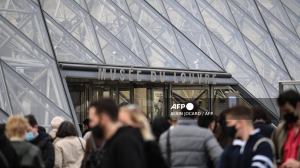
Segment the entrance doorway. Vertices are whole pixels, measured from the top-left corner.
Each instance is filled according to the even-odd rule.
[[[134,82],[103,81],[88,79],[82,79],[68,78],[67,82],[76,114],[80,123],[87,118],[87,109],[89,104],[93,101],[106,97],[112,98],[119,104],[124,102],[137,104],[151,122],[156,116],[168,117],[170,113],[172,104],[176,103],[177,104],[189,102],[196,102],[199,106],[199,111],[204,112],[213,112],[218,114],[225,109],[228,108],[228,103],[226,97],[227,93],[235,93],[235,90],[228,86],[197,85],[177,85],[168,83]]]

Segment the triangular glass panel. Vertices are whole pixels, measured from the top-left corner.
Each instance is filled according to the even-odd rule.
[[[257,9],[257,8],[254,1],[252,0],[231,0],[226,2],[231,3],[233,3],[246,13],[247,13],[248,16],[255,20],[255,22],[261,26],[262,27],[266,29],[265,25],[258,10]],[[232,15],[235,17],[237,17],[234,14]]]
[[[182,49],[185,56],[190,69],[204,70],[207,71],[222,71],[222,70],[219,65],[218,65],[214,62],[205,54],[198,48],[193,44],[185,37],[179,32],[176,31],[176,33],[177,37]]]
[[[60,77],[57,68],[55,61],[50,57],[42,50],[33,43],[25,36],[17,30],[9,23],[2,22],[0,17],[0,39],[7,39],[2,44],[0,50],[0,58],[10,66],[26,80],[33,85],[33,86],[59,106],[61,108],[65,110],[69,108],[68,107],[65,95],[60,94],[64,93]],[[52,84],[54,85],[57,92],[53,97],[51,93],[55,91],[49,89]],[[47,80],[39,81],[46,78]],[[9,35],[9,39],[5,38]],[[40,84],[42,81],[43,85]]]
[[[170,17],[170,20],[174,26],[182,32],[197,46],[205,53],[221,66],[221,63],[218,55],[211,41],[211,39],[207,30],[206,27],[195,18],[194,18],[179,4],[175,1],[163,1],[166,9]],[[179,43],[180,43],[179,37],[178,39]],[[185,51],[182,49],[183,52],[187,52]],[[185,55],[184,53],[185,57],[188,57]]]
[[[296,34],[295,30],[294,30],[293,26],[290,21],[285,10],[282,5],[281,0],[275,0],[269,1],[263,0],[259,0],[257,1],[261,4],[272,13],[273,17],[274,16],[287,27],[289,28],[289,30]]]
[[[0,108],[0,124],[2,124],[6,123],[6,121],[9,116],[6,112],[3,112],[5,111]]]
[[[245,37],[245,41],[248,39],[255,44],[257,48],[261,49],[269,58],[273,60],[283,69],[285,68],[281,58],[277,51],[275,46],[270,35],[266,31],[263,27],[260,26],[236,5],[232,2],[228,2],[234,16],[236,20],[238,27]],[[251,52],[250,49],[249,52]]]
[[[247,89],[247,91],[257,98],[265,98],[269,97],[267,93],[257,72],[253,69],[247,64],[239,57],[226,46],[218,39],[214,36],[212,36],[212,38],[220,55],[222,55],[221,60],[225,69],[227,72],[232,74],[233,78],[237,80],[243,87]]]
[[[235,25],[235,23],[230,10],[227,3],[227,0],[205,0],[209,2],[211,6],[223,16],[230,22],[234,25]]]
[[[285,63],[288,70],[288,71],[295,80],[300,80],[300,75],[299,70],[300,60],[298,59],[289,51],[283,46],[280,43],[276,42],[276,44],[280,53],[281,53],[283,60]]]
[[[94,24],[97,36],[101,45],[102,51],[105,58],[107,64],[118,65],[122,65],[141,66],[147,66],[142,60],[133,53],[117,39],[111,34],[99,23],[94,19],[92,19],[93,23]]]
[[[91,19],[88,13],[78,4],[72,0],[44,0],[43,7],[44,11],[46,11],[51,17],[71,34],[80,42],[86,47],[102,61],[104,62],[100,47],[99,46],[99,42],[97,41],[97,37],[95,33]]]
[[[299,38],[300,36],[300,16],[298,16],[292,11],[288,8],[289,7],[284,6],[286,11],[287,11],[287,13],[294,27],[294,28],[298,35]]]
[[[39,7],[33,2],[29,0],[1,0],[0,3],[0,14],[21,31],[29,38],[51,56],[53,56],[52,52],[48,38]]]
[[[177,2],[181,5],[188,11],[203,24],[204,24],[204,22],[198,7],[196,1],[194,0],[177,0]]]
[[[152,8],[151,7],[147,2],[138,0],[127,0],[128,4],[134,20],[145,30],[156,40],[169,51],[179,60],[184,64],[186,65],[185,59],[183,55],[175,35],[173,29],[174,29],[172,25],[167,22],[159,13]]]
[[[285,5],[291,10],[298,16],[300,16],[300,9],[299,11],[300,7],[300,2],[297,0],[281,0],[284,5]]]
[[[151,67],[166,68],[172,68],[185,69],[188,68],[179,61],[179,60],[166,50],[157,42],[152,38],[149,37],[142,29],[138,29],[138,32],[140,36],[142,43],[143,46],[148,59]]]
[[[8,88],[9,96],[10,97],[13,111],[14,114],[18,114],[25,115],[32,114],[36,117],[39,122],[40,126],[49,126],[52,119],[56,116],[62,116],[67,120],[71,120],[71,115],[63,111],[28,83],[24,80],[10,68],[6,65],[2,63],[4,75],[5,76]]]
[[[161,14],[165,17],[168,18],[168,15],[164,8],[162,1],[163,0],[146,0],[149,4]]]
[[[279,81],[287,80],[291,80],[291,79],[285,69],[283,69],[276,64],[273,60],[269,58],[259,49],[252,43],[250,41],[246,40],[246,43],[247,45],[253,60],[256,66],[258,73],[270,83],[272,84],[274,88],[278,89],[279,86],[278,85]]]
[[[85,63],[98,64],[102,62],[88,49],[83,45],[63,28],[54,21],[53,20],[53,19],[49,17],[45,14],[46,18],[46,22],[48,26],[49,32],[56,55],[58,61],[61,62],[66,62]]]
[[[267,24],[272,36],[276,39],[282,44],[292,53],[299,59],[300,59],[300,39],[293,33],[284,25],[276,18],[265,8],[260,4],[258,3],[259,8]]]
[[[134,53],[147,64],[146,56],[145,55],[138,36],[133,20],[124,12],[116,5],[110,0],[99,1],[97,0],[87,0],[89,9],[93,17],[109,31],[116,37]],[[122,0],[123,3],[126,3],[126,1]]]
[[[0,108],[8,114],[12,114],[12,113],[9,100],[7,93],[6,85],[4,79],[2,71],[1,64],[0,65]]]
[[[124,11],[130,16],[131,15],[127,5],[126,0],[111,0]]]
[[[214,34],[222,41],[233,51],[246,62],[252,67],[255,67],[250,55],[245,44],[242,36],[238,29],[233,25],[225,18],[220,14],[205,1],[202,1],[198,0],[197,3],[201,11],[202,15],[209,30]],[[222,57],[220,53],[219,52],[220,57]]]

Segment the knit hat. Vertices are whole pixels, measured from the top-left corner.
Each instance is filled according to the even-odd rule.
[[[56,137],[56,133],[60,125],[64,120],[65,122],[65,119],[64,118],[60,116],[57,116],[53,118],[50,124],[51,126],[51,131],[49,132],[50,136],[54,139]]]

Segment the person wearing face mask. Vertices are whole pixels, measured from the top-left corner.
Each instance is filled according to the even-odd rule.
[[[278,126],[272,135],[272,139],[274,143],[276,151],[276,155],[277,163],[280,168],[300,168],[300,117],[299,119],[300,113],[300,96],[297,92],[292,90],[288,90],[280,94],[277,101],[283,120]]]
[[[42,154],[42,158],[45,164],[45,167],[48,168],[53,168],[55,159],[54,155],[54,147],[52,143],[52,139],[50,135],[46,133],[44,129],[41,128],[43,127],[39,127],[37,121],[34,116],[30,114],[31,115],[27,115],[24,117],[28,120],[29,126],[29,132],[26,133],[25,137],[26,141],[27,141],[36,146],[39,147],[40,150]]]
[[[221,158],[221,160],[218,166],[220,168],[245,168],[260,167],[271,168],[276,167],[275,160],[275,151],[274,146],[271,140],[265,137],[261,134],[259,129],[255,129],[252,122],[253,112],[249,108],[242,106],[237,106],[228,110],[225,115],[226,119],[227,129],[226,127],[227,133],[230,137],[234,137],[235,139],[232,144],[225,150]]]
[[[25,135],[28,130],[29,125],[27,120],[23,117],[19,116],[12,116],[8,118],[6,126],[5,131],[7,137],[11,142],[11,144],[15,151],[17,155],[16,159],[15,157],[15,162],[19,162],[20,167],[25,168],[23,167],[30,168],[45,168],[45,166],[41,157],[41,153],[38,147],[29,143],[25,141]],[[4,165],[0,165],[1,168]]]

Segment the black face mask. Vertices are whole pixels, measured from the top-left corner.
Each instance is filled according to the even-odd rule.
[[[283,117],[286,123],[291,124],[296,123],[298,119],[298,115],[297,117],[294,113],[287,113],[283,115]]]
[[[236,126],[227,126],[226,129],[226,133],[229,137],[234,138],[235,138],[236,133],[237,131],[235,127]]]
[[[102,139],[104,136],[104,131],[103,127],[99,126],[96,126],[91,129],[92,134],[95,138]]]

